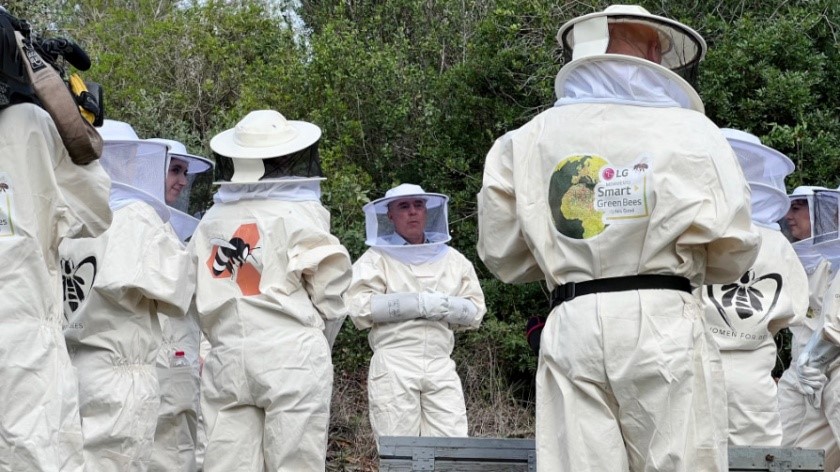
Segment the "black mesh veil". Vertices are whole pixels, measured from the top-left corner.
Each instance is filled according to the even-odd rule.
[[[261,159],[265,171],[259,180],[272,180],[293,177],[323,177],[318,146],[319,142],[317,141],[308,147],[296,152],[282,156]],[[214,153],[214,158],[216,162],[215,173],[216,181],[230,182],[236,169],[235,159]]]

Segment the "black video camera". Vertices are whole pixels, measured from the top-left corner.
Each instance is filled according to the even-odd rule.
[[[68,76],[65,62],[82,71],[87,71],[91,65],[90,57],[77,43],[65,38],[41,38],[32,32],[28,22],[17,18],[0,5],[0,54],[2,54],[2,67],[0,67],[0,108],[23,102],[30,102],[43,106],[36,93],[26,72],[23,61],[28,59],[22,56],[15,32],[19,32],[23,39],[40,57],[45,62],[56,71],[65,82],[70,90],[84,117],[95,126],[101,126],[104,119],[103,89],[97,82],[84,82],[75,74]],[[37,59],[30,58],[30,63],[38,63]]]

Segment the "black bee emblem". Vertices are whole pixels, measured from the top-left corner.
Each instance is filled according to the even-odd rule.
[[[212,271],[214,276],[218,277],[227,270],[234,279],[239,268],[250,258],[252,263],[257,267],[261,266],[254,256],[253,251],[260,247],[253,248],[241,238],[237,237],[233,237],[229,242],[215,237],[209,241],[218,247],[212,267]]]
[[[735,314],[742,320],[752,317],[756,313],[766,313],[760,321],[771,313],[780,295],[782,287],[782,276],[776,273],[772,273],[756,278],[754,270],[748,270],[737,282],[720,286],[720,301],[714,296],[714,286],[708,285],[707,292],[727,326],[732,327],[731,321],[726,313],[734,307]],[[770,287],[760,283],[768,279],[775,283],[775,292],[770,300],[761,289],[762,285],[766,289]],[[765,301],[771,302],[765,307]]]
[[[4,182],[0,182],[0,192],[2,192],[4,193],[10,188],[8,184]]]
[[[92,287],[96,276],[97,268],[96,257],[90,256],[81,261],[78,265],[71,260],[63,259],[60,261],[64,301],[64,310],[65,318],[69,320],[70,315],[74,313],[84,302]]]
[[[637,172],[644,172],[649,168],[648,164],[644,163],[641,163],[634,165],[633,169]]]

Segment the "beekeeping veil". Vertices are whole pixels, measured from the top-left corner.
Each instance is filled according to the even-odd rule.
[[[751,192],[751,214],[753,222],[775,229],[780,229],[778,222],[784,217],[790,206],[790,200],[787,195],[784,179],[794,170],[794,164],[787,156],[769,147],[762,145],[758,137],[743,131],[727,128],[720,129],[736,154],[746,180],[750,186]]]
[[[170,212],[164,201],[164,186],[168,165],[167,148],[165,144],[140,140],[132,126],[124,122],[112,120],[104,120],[103,126],[97,129],[104,141],[103,150],[100,160],[102,166],[112,180],[110,203],[112,210],[116,210],[134,201],[140,200],[152,206],[164,222],[169,220]]]
[[[563,97],[565,82],[577,71],[584,66],[597,66],[606,61],[619,61],[643,66],[642,70],[655,70],[669,79],[667,86],[676,90],[668,94],[683,96],[679,101],[682,106],[703,112],[704,108],[701,100],[691,84],[696,82],[699,63],[704,57],[706,49],[705,41],[696,31],[677,21],[651,14],[639,5],[612,5],[601,11],[574,18],[563,25],[558,31],[557,39],[564,51],[565,64],[558,74],[555,83],[555,89],[558,98]],[[657,33],[661,47],[661,59],[659,64],[637,57],[621,54],[606,53],[610,43],[610,24],[629,23],[649,27]]]
[[[151,138],[146,141],[161,143],[167,146],[168,151],[167,170],[173,159],[183,161],[187,166],[187,173],[186,177],[187,183],[183,188],[175,201],[167,204],[170,208],[171,214],[170,223],[182,241],[186,241],[192,234],[199,220],[191,215],[190,206],[193,187],[197,184],[210,185],[212,174],[213,163],[208,159],[200,156],[189,154],[184,144],[174,140],[158,138]]]
[[[216,155],[216,166],[217,184],[241,184],[271,182],[296,182],[325,180],[322,176],[317,145],[321,135],[321,129],[312,123],[288,120],[279,112],[272,110],[256,110],[246,115],[235,127],[222,132],[213,137],[210,143],[211,148]]]
[[[366,244],[379,250],[407,264],[419,264],[432,261],[443,255],[448,248],[446,244],[451,240],[448,224],[448,197],[442,194],[425,192],[420,186],[411,184],[402,184],[387,191],[384,197],[364,205],[366,224]],[[425,201],[426,215],[426,222],[424,230],[425,242],[421,244],[409,244],[398,234],[393,222],[388,213],[389,205],[405,200],[421,199]]]
[[[795,246],[798,243],[807,241],[809,246],[812,242],[814,225],[814,192],[818,190],[828,190],[824,187],[816,186],[798,186],[792,193],[788,195],[790,202],[801,200],[806,202],[809,210],[809,216],[811,233],[808,237],[798,241],[794,238],[784,216],[779,220],[779,224],[783,233]]]
[[[840,223],[840,191],[821,187],[802,186],[796,188],[791,196],[791,200],[804,199],[808,202],[809,213],[811,226],[811,237],[792,243],[806,271],[816,266],[822,258],[831,262],[833,272],[840,266],[840,238],[838,238],[838,223]],[[782,228],[784,233],[785,229],[783,224]]]

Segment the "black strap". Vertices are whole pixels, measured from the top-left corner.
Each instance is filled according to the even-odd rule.
[[[551,304],[552,309],[563,302],[571,300],[579,296],[596,293],[656,289],[677,290],[692,293],[690,281],[685,277],[670,275],[648,274],[597,279],[581,282],[570,282],[560,285],[552,291]]]

